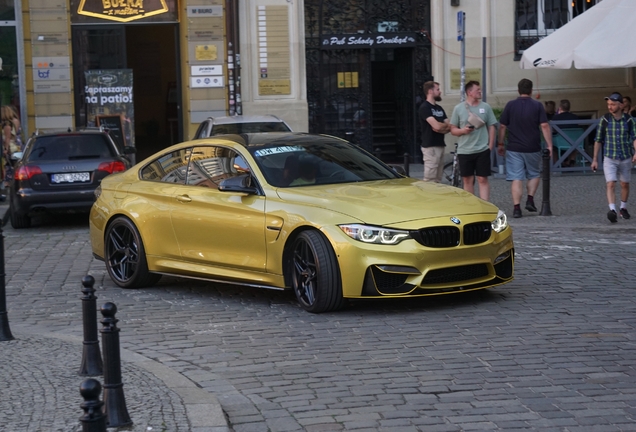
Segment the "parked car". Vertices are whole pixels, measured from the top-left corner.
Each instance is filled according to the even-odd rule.
[[[218,135],[227,134],[258,133],[261,132],[290,132],[291,128],[283,120],[276,116],[272,115],[248,116],[239,115],[235,116],[210,117],[202,122],[199,126],[193,139],[200,139]]]
[[[513,280],[514,249],[512,234],[505,212],[461,189],[402,176],[354,144],[331,136],[293,133],[263,133],[222,136],[187,142],[167,148],[126,171],[106,177],[96,192],[98,197],[90,216],[90,233],[93,255],[104,261],[111,279],[123,289],[155,285],[163,274],[278,289],[293,289],[302,308],[315,313],[335,310],[343,306],[346,299],[415,297],[465,292],[491,287]]]
[[[110,174],[126,170],[130,165],[129,161],[118,149],[110,135],[103,129],[88,129],[76,131],[56,132],[33,135],[28,141],[22,154],[18,154],[14,169],[14,178],[10,188],[10,218],[13,228],[28,228],[31,224],[31,217],[38,212],[75,212],[80,211],[89,212],[95,199],[94,191],[103,179]],[[132,147],[125,147],[124,154],[132,154],[136,150]]]

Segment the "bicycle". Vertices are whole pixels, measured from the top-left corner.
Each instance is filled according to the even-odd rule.
[[[453,161],[448,163],[444,165],[443,172],[442,183],[449,184],[455,187],[462,188],[462,179],[459,170],[458,154],[457,153],[458,144],[456,142],[455,147],[455,151],[450,152],[453,156]]]

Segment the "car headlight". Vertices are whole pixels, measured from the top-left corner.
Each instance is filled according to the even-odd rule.
[[[503,231],[504,230],[508,227],[507,217],[505,213],[501,210],[499,210],[497,217],[491,224],[494,231],[498,233]]]
[[[101,185],[98,185],[96,189],[94,191],[94,195],[96,200],[100,197],[101,193]]]
[[[403,240],[411,238],[408,231],[391,229],[387,228],[372,226],[357,224],[350,224],[346,225],[339,225],[340,229],[351,238],[366,243],[393,245],[400,243]]]

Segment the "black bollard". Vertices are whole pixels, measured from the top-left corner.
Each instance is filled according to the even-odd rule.
[[[127,411],[121,376],[121,365],[119,341],[119,330],[115,324],[119,321],[115,317],[117,310],[116,305],[110,302],[106,302],[101,308],[102,320],[103,328],[101,329],[104,366],[104,411],[106,418],[106,422],[109,428],[132,425],[132,421]]]
[[[92,276],[86,275],[82,280],[82,292],[84,295],[82,298],[83,332],[84,338],[82,359],[79,374],[81,376],[96,376],[102,374],[103,367],[98,338],[97,318],[96,299],[94,285],[95,281]]]
[[[404,153],[403,157],[404,159],[404,170],[407,177],[410,176],[410,156],[408,153]]]
[[[106,432],[106,418],[103,413],[102,410],[104,403],[99,400],[99,396],[101,392],[101,384],[96,380],[92,378],[88,378],[80,384],[80,393],[84,399],[80,406],[84,410],[84,414],[79,419],[82,425],[82,432]]]
[[[14,338],[11,332],[9,324],[6,303],[6,284],[4,244],[4,238],[2,230],[2,226],[4,223],[4,217],[0,223],[0,341],[6,341],[13,340]]]
[[[552,215],[550,207],[550,182],[551,160],[550,154],[549,150],[545,149],[542,152],[543,163],[542,176],[543,189],[542,206],[540,214],[542,216],[550,216]]]

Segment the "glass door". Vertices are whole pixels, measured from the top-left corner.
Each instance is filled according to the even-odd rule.
[[[87,126],[85,96],[84,90],[86,83],[84,71],[96,69],[123,69],[127,67],[125,29],[123,25],[115,26],[107,26],[102,25],[94,27],[82,26],[74,26],[72,32],[73,46],[74,79],[75,97],[76,127],[83,127]]]

